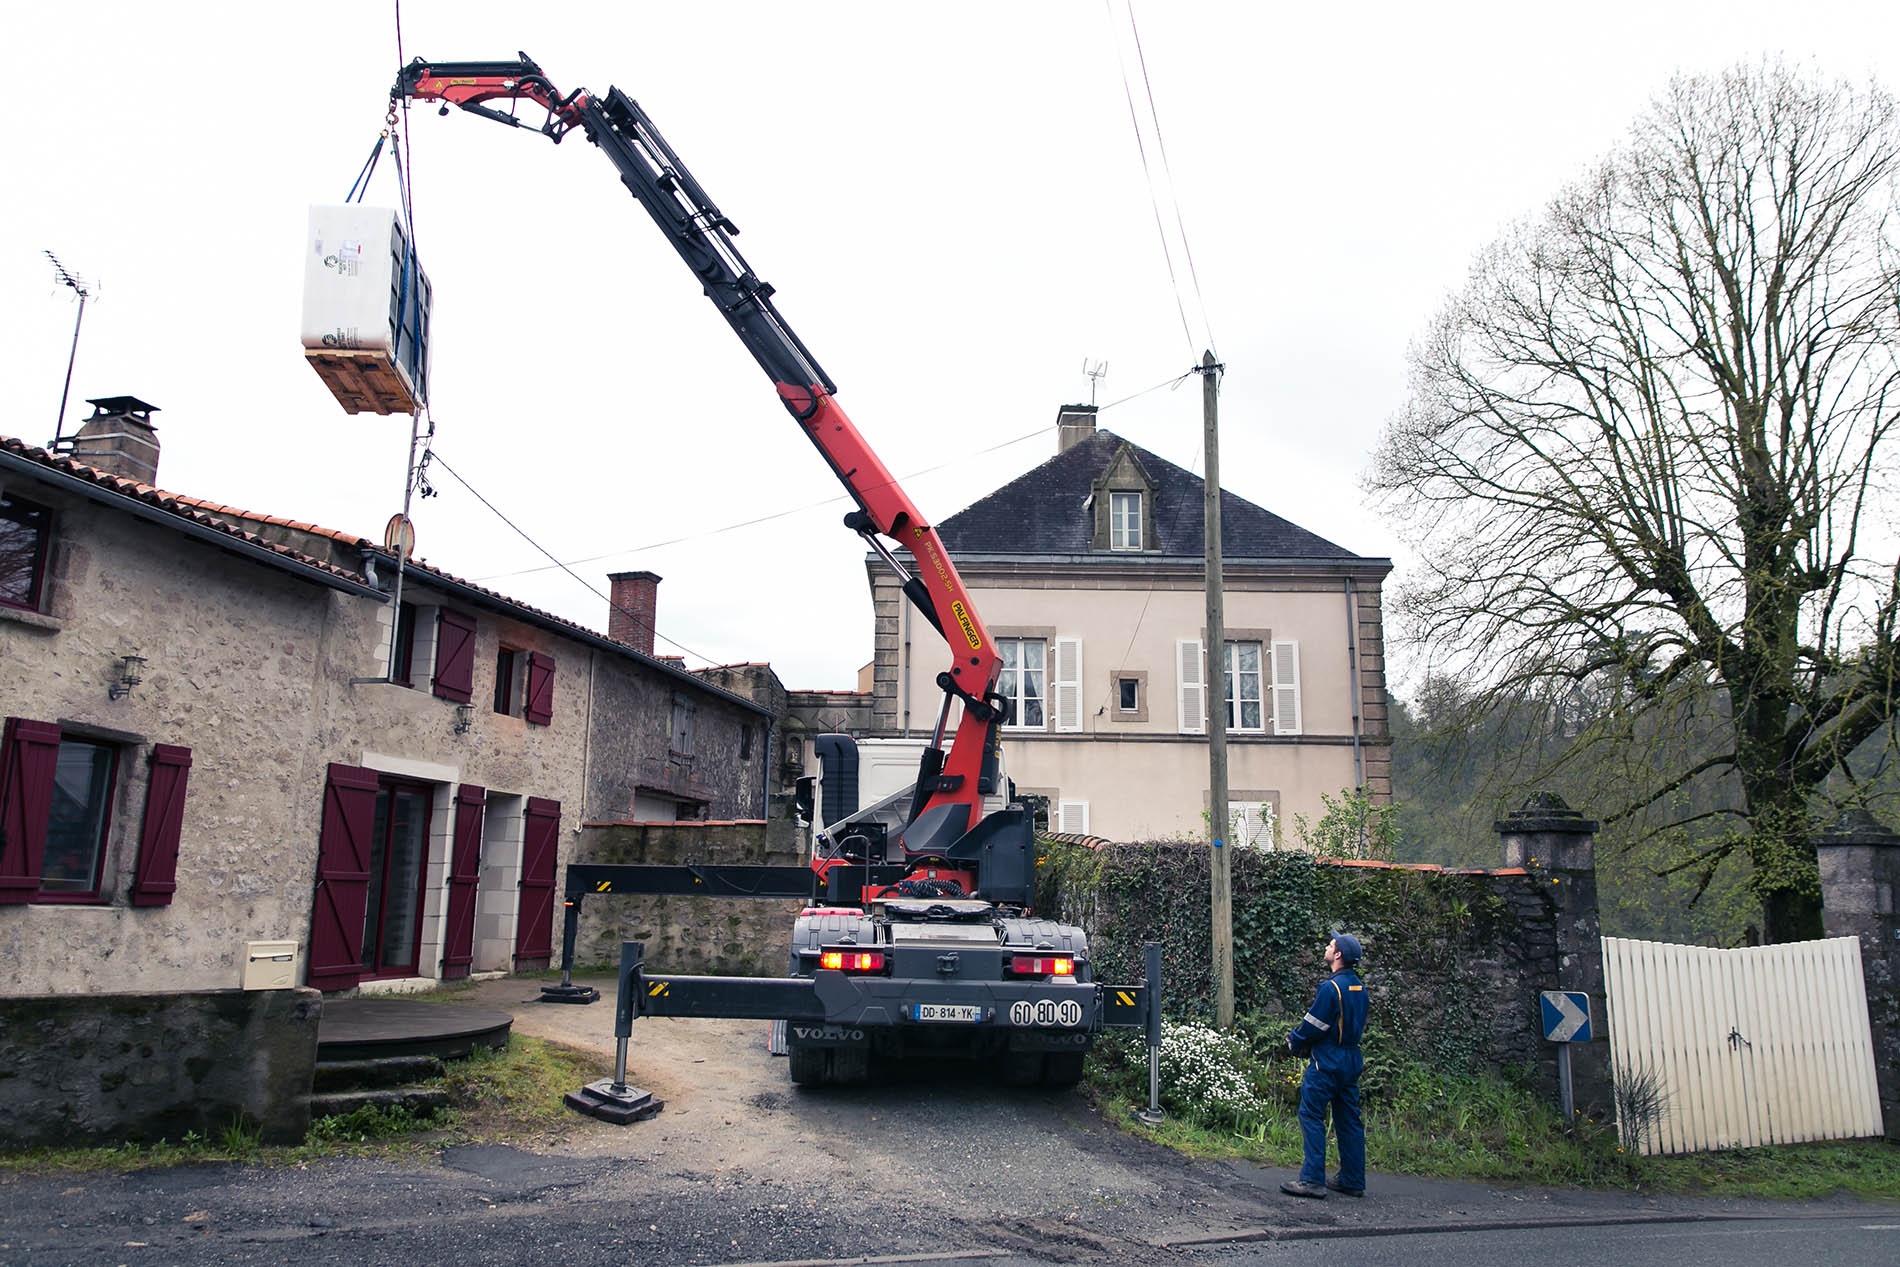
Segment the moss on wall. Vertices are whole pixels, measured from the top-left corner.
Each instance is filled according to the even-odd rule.
[[[1373,997],[1370,1033],[1444,1069],[1520,1067],[1547,1059],[1535,1026],[1539,991],[1556,987],[1558,951],[1553,903],[1535,877],[1518,871],[1463,871],[1323,861],[1301,852],[1236,850],[1232,862],[1236,1012],[1292,1023],[1305,1009],[1324,970],[1323,953],[1332,929],[1351,931],[1367,949],[1361,969]],[[1198,843],[1090,844],[1044,839],[1039,848],[1039,909],[1088,929],[1098,981],[1133,981],[1141,976],[1141,945],[1150,939],[1162,945],[1164,1010],[1176,1017],[1213,1016],[1209,849]]]

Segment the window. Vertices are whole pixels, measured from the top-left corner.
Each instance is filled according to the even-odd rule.
[[[668,747],[670,755],[689,756],[693,753],[693,734],[696,706],[692,701],[682,696],[674,696],[668,734]]]
[[[1056,812],[1056,831],[1068,834],[1087,834],[1089,830],[1089,803],[1084,800],[1058,800]]]
[[[1263,801],[1237,801],[1229,803],[1229,820],[1232,843],[1238,846],[1270,850],[1275,848],[1274,807],[1272,802]]]
[[[1117,711],[1130,713],[1140,711],[1139,695],[1139,680],[1131,677],[1117,678]]]
[[[39,897],[43,901],[90,901],[98,898],[106,849],[118,763],[116,749],[105,744],[64,737],[59,744],[43,856]]]
[[[46,507],[0,495],[0,605],[38,611],[44,594],[44,582],[51,513]]]
[[[1226,706],[1226,724],[1229,731],[1264,732],[1262,644],[1255,642],[1230,642],[1225,645],[1224,691]]]
[[[522,652],[514,648],[503,646],[498,651],[496,663],[493,711],[498,714],[519,716],[522,710],[521,671],[525,657]]]
[[[1142,549],[1142,494],[1138,492],[1111,492],[1110,497],[1110,549],[1120,551],[1138,551]]]
[[[101,901],[120,785],[122,748],[119,744],[68,733],[55,724],[8,717],[0,743],[0,903]],[[130,904],[138,906],[168,905],[173,891],[190,751],[154,744]]]
[[[400,608],[390,675],[393,682],[408,686],[413,685],[412,670],[417,622],[417,610],[415,604],[403,602]]]
[[[997,689],[1012,706],[1012,719],[1008,728],[1041,730],[1045,728],[1046,670],[1046,644],[1043,639],[1012,638],[997,640],[1002,663]]]

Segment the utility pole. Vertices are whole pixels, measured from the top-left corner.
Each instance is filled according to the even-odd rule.
[[[1205,471],[1204,516],[1206,647],[1205,694],[1208,723],[1210,768],[1209,817],[1211,856],[1211,926],[1217,1026],[1224,1031],[1233,1027],[1235,1004],[1232,921],[1231,855],[1229,814],[1223,582],[1218,435],[1218,384],[1221,367],[1210,350],[1205,352],[1198,368],[1203,381]],[[1217,704],[1212,694],[1217,688],[1222,696]]]

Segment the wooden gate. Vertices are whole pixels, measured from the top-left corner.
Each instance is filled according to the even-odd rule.
[[[1671,1153],[1880,1135],[1883,1128],[1858,940],[1848,937],[1751,948],[1719,949],[1612,938],[1602,939],[1613,1075],[1618,1083],[1618,1116],[1623,1139],[1645,1153]],[[1646,1097],[1658,1111],[1645,1112]]]

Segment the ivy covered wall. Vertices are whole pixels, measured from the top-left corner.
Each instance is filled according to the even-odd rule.
[[[1383,1043],[1443,1069],[1493,1068],[1526,1074],[1535,1065],[1538,1082],[1554,1087],[1556,1057],[1539,1030],[1539,991],[1559,988],[1559,890],[1536,869],[1477,870],[1322,860],[1298,851],[1235,850],[1232,863],[1236,1014],[1292,1024],[1306,1009],[1325,970],[1322,955],[1332,929],[1354,932],[1366,948],[1361,970],[1372,998],[1367,1046]],[[1162,943],[1164,1009],[1172,1018],[1213,1017],[1209,849],[1198,843],[1115,844],[1072,837],[1045,837],[1039,844],[1039,910],[1087,929],[1098,981],[1133,981],[1141,976],[1141,943]]]

